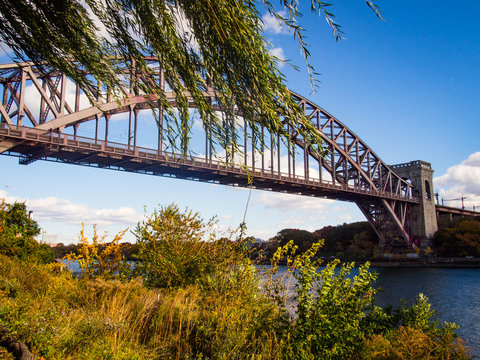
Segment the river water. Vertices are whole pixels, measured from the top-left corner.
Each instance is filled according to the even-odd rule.
[[[395,307],[400,304],[400,299],[405,299],[411,305],[419,292],[427,296],[439,320],[454,322],[462,327],[456,332],[466,341],[476,359],[480,359],[480,269],[417,268],[372,268],[380,274],[375,285],[385,289],[384,293],[378,294],[376,298],[379,305],[391,304]]]

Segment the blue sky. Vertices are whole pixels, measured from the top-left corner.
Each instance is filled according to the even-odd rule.
[[[379,1],[385,21],[379,21],[362,0],[344,0],[331,7],[344,32],[345,39],[336,43],[325,20],[308,14],[302,20],[310,47],[312,63],[320,74],[320,84],[313,95],[305,71],[296,71],[287,66],[281,67],[291,89],[305,96],[335,116],[358,135],[389,165],[418,159],[430,162],[434,170],[434,185],[440,196],[450,200],[465,195],[467,207],[480,206],[480,22],[476,19],[480,9],[480,2],[465,0],[453,2],[427,0],[422,2],[404,1]],[[95,222],[101,231],[107,231],[111,234],[127,227],[133,228],[146,211],[174,202],[199,212],[205,219],[217,215],[221,231],[237,227],[242,221],[249,194],[248,190],[216,185],[39,161],[27,166],[18,165],[18,158],[0,156],[0,196],[10,201],[27,201],[42,229],[57,236],[59,242],[76,242],[83,220],[89,229]],[[314,230],[324,226],[363,220],[361,212],[350,203],[257,191],[253,189],[246,217],[248,233],[266,239],[286,227]],[[265,35],[275,53],[304,68],[299,49],[288,34],[274,26],[266,16]],[[1,56],[0,63],[11,62],[8,56]],[[127,240],[133,240],[133,235],[127,235]],[[455,207],[461,203],[449,202]]]

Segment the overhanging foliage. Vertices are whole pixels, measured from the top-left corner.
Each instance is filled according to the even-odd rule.
[[[308,46],[305,41],[302,28],[298,21],[302,14],[295,0],[281,0],[278,8],[268,1],[196,0],[17,0],[0,2],[0,36],[21,61],[33,61],[39,66],[58,69],[79,84],[94,104],[102,97],[114,96],[119,100],[123,95],[120,90],[127,76],[134,79],[135,92],[140,95],[155,94],[151,106],[167,113],[162,126],[167,130],[167,140],[172,144],[177,143],[183,152],[187,151],[191,124],[189,107],[192,102],[201,117],[208,138],[230,152],[239,151],[237,116],[241,115],[252,129],[252,137],[259,139],[258,150],[264,147],[261,128],[279,135],[282,141],[289,142],[296,136],[300,136],[317,151],[321,151],[318,133],[292,98],[284,82],[284,75],[277,69],[276,60],[267,50],[267,43],[262,35],[263,23],[258,9],[262,6],[289,30],[297,40],[307,63],[312,83],[315,72],[309,61]],[[341,37],[341,30],[329,9],[330,4],[317,0],[311,0],[310,7],[312,12],[325,16],[337,39]],[[176,98],[176,112],[167,101],[163,76]],[[157,58],[163,75],[156,73],[145,60],[145,55]],[[370,0],[366,2],[380,18],[377,6]],[[207,89],[215,90],[215,99],[204,96]],[[215,109],[222,109],[222,117]]]

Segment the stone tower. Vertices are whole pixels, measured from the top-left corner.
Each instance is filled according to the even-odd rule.
[[[420,198],[420,204],[412,206],[412,235],[414,240],[420,240],[420,247],[424,248],[429,245],[431,239],[438,228],[437,221],[433,187],[433,170],[430,163],[419,160],[391,166],[392,170],[398,175],[404,179],[410,181],[413,187],[413,196]]]

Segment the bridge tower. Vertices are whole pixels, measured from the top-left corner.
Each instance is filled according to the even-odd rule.
[[[428,246],[431,239],[438,228],[434,198],[433,183],[433,170],[430,163],[420,160],[407,163],[392,165],[391,168],[397,175],[408,181],[410,181],[413,187],[413,196],[418,197],[421,202],[417,205],[412,205],[412,237],[418,246],[424,248]]]

